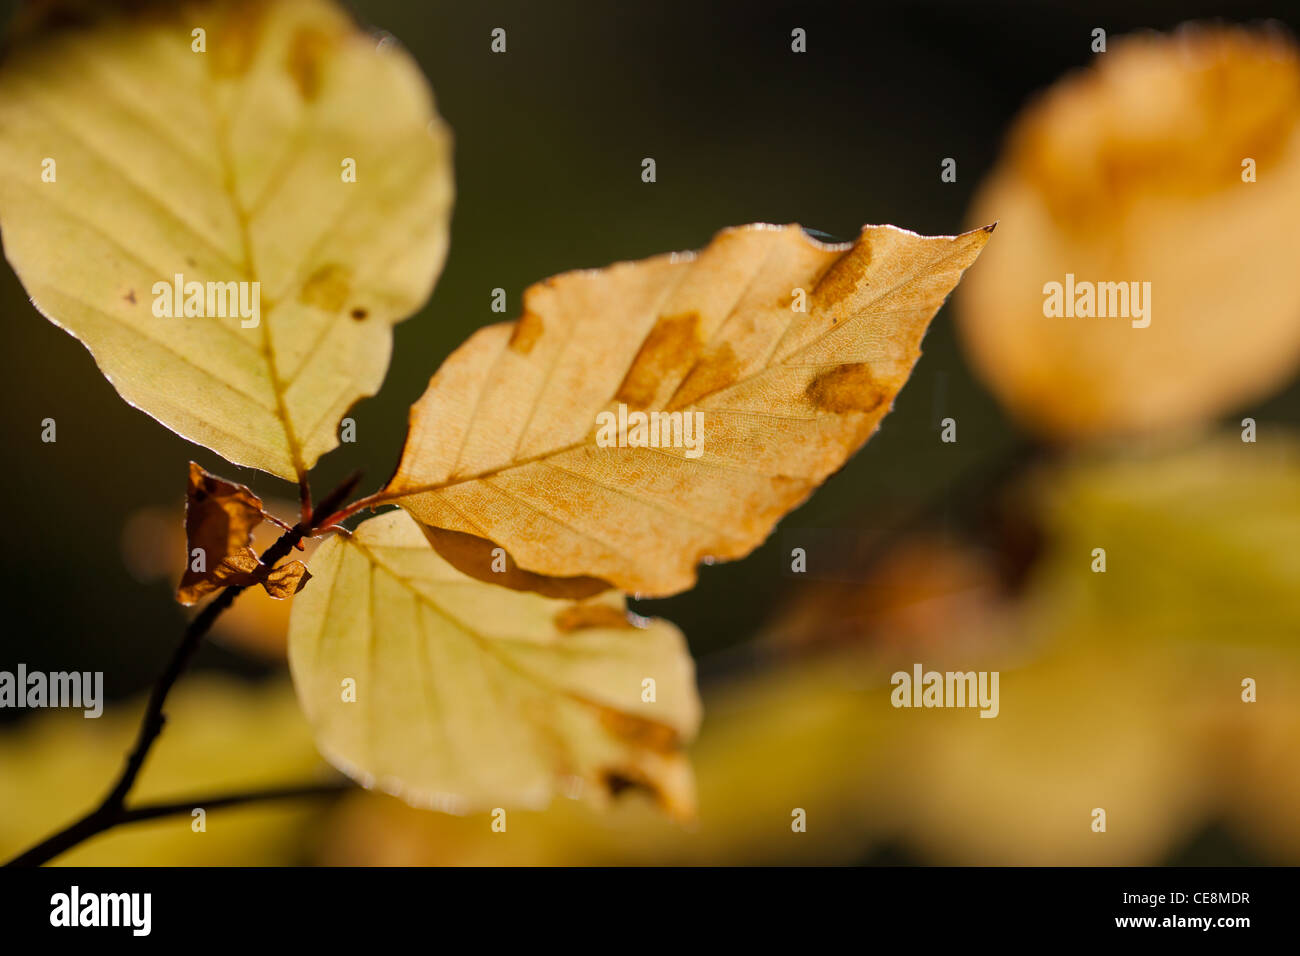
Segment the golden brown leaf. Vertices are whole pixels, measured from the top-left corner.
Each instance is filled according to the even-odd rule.
[[[267,572],[261,583],[271,597],[280,600],[291,597],[303,588],[311,576],[305,564],[295,560],[276,567]]]
[[[122,530],[121,545],[124,564],[134,579],[142,583],[166,579],[175,590],[184,570],[175,558],[187,552],[183,507],[148,506],[130,513]],[[214,640],[241,652],[270,660],[284,662],[286,656],[290,601],[274,599],[261,588],[247,591],[213,622],[211,634]],[[253,551],[260,554],[273,544],[283,531],[275,524],[264,522],[254,528],[251,543]],[[264,510],[271,514],[297,517],[299,505],[297,501],[263,499]],[[304,563],[309,563],[319,540],[309,537],[296,553]]]
[[[227,481],[207,472],[195,462],[190,462],[185,521],[187,545],[187,566],[177,590],[177,600],[187,606],[230,584],[252,584],[261,562],[249,546],[253,528],[263,520],[262,502],[245,486]]]
[[[871,436],[909,375],[929,321],[988,239],[991,226],[954,237],[924,237],[890,226],[868,226],[854,243],[823,245],[796,226],[755,225],[724,230],[699,254],[674,254],[554,277],[527,290],[520,321],[482,329],[447,360],[411,412],[411,427],[399,469],[380,499],[398,502],[426,525],[499,544],[524,570],[538,575],[598,578],[629,592],[664,596],[692,586],[698,562],[743,557]],[[638,436],[634,415],[653,413],[662,427]]]

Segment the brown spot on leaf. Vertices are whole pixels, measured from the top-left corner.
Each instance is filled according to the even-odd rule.
[[[700,348],[699,333],[700,318],[697,311],[660,317],[644,341],[614,398],[633,408],[647,408],[653,402],[661,382],[673,371],[687,368],[694,362]]]
[[[260,42],[266,8],[266,4],[253,0],[240,0],[229,5],[224,18],[216,28],[209,31],[206,41],[207,56],[210,70],[216,76],[227,78],[239,77],[247,72],[256,56]]]
[[[601,628],[630,629],[634,627],[629,619],[625,610],[608,604],[574,604],[558,612],[553,618],[558,629],[566,633],[584,629]]]
[[[739,378],[741,370],[740,361],[731,344],[726,342],[707,351],[678,388],[670,403],[671,410],[689,407],[705,397],[732,384]]]
[[[350,295],[352,272],[349,267],[335,263],[329,263],[320,267],[307,279],[299,293],[298,300],[304,304],[314,306],[330,313],[335,313],[342,309]]]
[[[534,313],[526,311],[515,324],[507,346],[512,350],[523,355],[530,354],[537,341],[542,335],[545,328],[542,319]]]
[[[680,740],[675,729],[665,724],[645,718],[635,716],[607,707],[601,706],[600,711],[601,723],[610,734],[622,742],[660,754],[669,754],[677,752],[680,748]]]
[[[865,279],[867,268],[871,260],[869,243],[859,242],[831,265],[814,286],[811,297],[819,308],[828,308],[845,299],[857,294]]]
[[[320,30],[310,27],[300,27],[295,33],[290,43],[286,61],[286,67],[303,101],[312,102],[319,96],[325,64],[333,50],[334,38]]]
[[[805,389],[805,394],[809,401],[817,410],[839,414],[851,412],[871,412],[878,408],[886,399],[885,391],[876,384],[868,366],[862,362],[837,366],[822,373],[812,380]]]
[[[657,803],[662,802],[662,794],[658,787],[644,776],[634,771],[615,768],[606,768],[601,771],[599,777],[601,785],[610,796],[616,798],[629,791],[640,791],[651,797]]]

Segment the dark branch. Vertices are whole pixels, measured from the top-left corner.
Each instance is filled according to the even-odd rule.
[[[45,863],[88,838],[134,818],[124,804],[143,767],[150,751],[165,725],[164,707],[168,694],[188,665],[215,621],[248,586],[236,585],[225,589],[191,621],[161,676],[152,688],[133,748],[117,781],[100,805],[72,824],[10,861],[9,866],[30,866]],[[286,532],[260,556],[262,564],[270,568],[287,556],[302,539],[313,533],[324,518],[334,513],[360,481],[360,472],[355,472],[317,505],[307,521],[301,522]]]
[[[144,804],[123,810],[118,821],[120,825],[191,813],[195,809],[212,810],[254,803],[336,795],[355,788],[354,784],[346,780],[337,780],[324,783],[278,787],[255,791],[194,798],[164,803]]]

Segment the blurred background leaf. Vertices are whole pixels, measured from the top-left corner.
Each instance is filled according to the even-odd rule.
[[[1300,239],[1300,50],[1278,29],[1245,30],[1186,25],[1173,34],[1114,38],[1090,68],[1062,79],[1021,114],[1011,128],[1003,156],[973,202],[972,225],[1000,217],[1005,227],[959,294],[962,338],[981,377],[1019,420],[1049,436],[1062,439],[1137,434],[1204,423],[1274,392],[1291,379],[1300,360],[1300,286],[1294,270]],[[1045,283],[1066,283],[1067,273],[1077,282],[1149,283],[1140,329],[1124,317],[1044,316]]]
[[[151,755],[133,795],[133,803],[168,801],[333,778],[312,746],[310,731],[286,679],[253,685],[209,675],[183,681],[169,698],[167,730]],[[79,710],[45,711],[0,735],[0,858],[10,858],[92,807],[116,778],[135,735],[144,701],[107,709],[99,719],[86,719]],[[122,827],[71,850],[56,860],[58,865],[282,865],[299,862],[308,824],[319,815],[320,807],[308,800],[212,810],[206,817],[204,832],[194,832],[189,814]]]

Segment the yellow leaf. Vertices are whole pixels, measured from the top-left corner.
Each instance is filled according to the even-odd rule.
[[[522,319],[482,329],[448,359],[412,410],[410,432],[398,471],[378,500],[397,501],[427,526],[497,542],[528,572],[559,577],[588,576],[645,595],[668,595],[692,586],[698,561],[741,558],[762,542],[779,518],[801,502],[873,434],[914,366],[928,322],[988,239],[991,226],[956,237],[927,238],[889,226],[867,227],[853,244],[824,245],[794,226],[756,226],[725,229],[699,254],[674,254],[554,277],[526,291]],[[634,416],[654,413],[642,435]]]
[[[313,560],[314,583],[295,598],[290,625],[290,663],[299,697],[326,758],[365,785],[389,791],[412,803],[453,812],[545,805],[555,792],[587,796],[599,803],[629,786],[650,790],[669,813],[688,817],[693,807],[692,780],[682,748],[694,735],[700,719],[692,663],[680,632],[665,620],[635,621],[626,614],[622,596],[611,592],[581,604],[490,586],[461,574],[437,555],[409,515],[397,510],[364,522],[350,537],[333,537],[320,546]]]
[[[973,222],[993,214],[1002,220],[998,242],[958,294],[958,324],[974,366],[1008,409],[1031,428],[1052,438],[1085,439],[1203,425],[1231,408],[1267,395],[1288,381],[1300,361],[1300,285],[1294,278],[1300,223],[1300,57],[1293,43],[1276,33],[1198,28],[1171,36],[1145,35],[1119,42],[1087,71],[1062,80],[1017,120],[1002,159],[972,205]],[[1131,299],[1142,296],[1141,317]]]
[[[427,83],[408,54],[363,33],[329,0],[270,0],[264,3],[208,3],[177,11],[103,21],[92,29],[67,30],[21,47],[0,72],[0,217],[6,254],[38,309],[88,347],[121,396],[174,431],[235,461],[294,481],[337,444],[337,421],[351,404],[377,390],[388,367],[392,326],[426,301],[444,256],[452,193],[449,136],[435,112]]]

